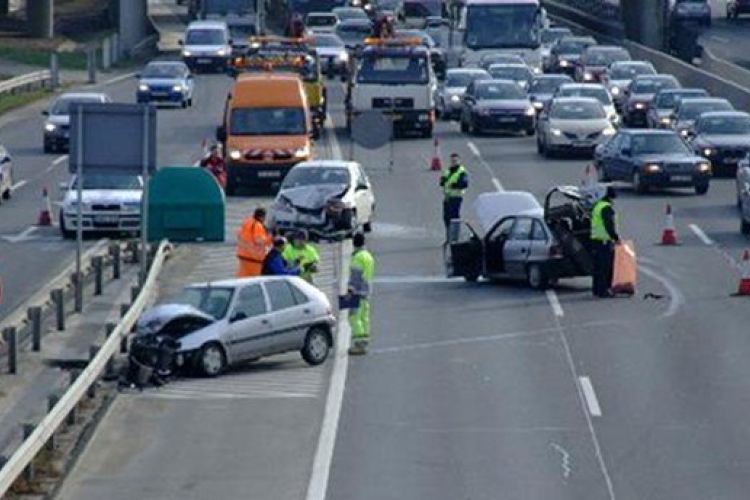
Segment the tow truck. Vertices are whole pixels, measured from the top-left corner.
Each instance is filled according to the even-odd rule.
[[[437,79],[432,66],[429,51],[422,44],[422,40],[418,38],[367,38],[362,48],[355,50],[350,58],[352,67],[348,81],[345,101],[346,109],[347,129],[351,130],[352,123],[357,116],[367,111],[380,111],[393,120],[394,133],[416,132],[426,138],[432,137],[435,115],[435,102],[434,98],[437,88]]]
[[[299,75],[303,82],[313,121],[315,135],[318,136],[324,125],[327,113],[327,91],[325,86],[319,57],[310,38],[290,38],[267,36],[262,37],[250,37],[249,46],[245,53],[232,59],[229,66],[230,75],[234,77],[243,72],[262,71],[276,71],[291,72]]]

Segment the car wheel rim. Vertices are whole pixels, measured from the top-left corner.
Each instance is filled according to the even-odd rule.
[[[324,335],[320,332],[314,332],[311,336],[309,340],[308,350],[311,356],[317,361],[324,359],[327,355],[329,349],[327,340]]]
[[[221,369],[223,363],[222,354],[218,348],[214,347],[210,347],[205,350],[203,357],[203,366],[205,370],[209,374],[214,374],[218,373]]]

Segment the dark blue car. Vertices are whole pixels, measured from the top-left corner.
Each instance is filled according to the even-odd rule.
[[[601,181],[632,181],[634,192],[642,193],[651,188],[680,187],[692,187],[698,195],[706,194],[709,188],[712,171],[711,162],[703,157],[695,155],[691,147],[673,130],[638,129],[620,129],[608,142],[599,146],[595,150],[594,161]]]
[[[177,61],[155,61],[148,64],[138,76],[139,82],[136,97],[137,103],[147,103],[152,102],[174,104],[185,108],[192,105],[194,89],[194,79],[189,69],[185,63]]]

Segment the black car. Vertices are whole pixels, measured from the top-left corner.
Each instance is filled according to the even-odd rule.
[[[445,53],[436,43],[432,37],[424,31],[418,30],[399,30],[395,33],[397,37],[419,39],[422,41],[422,45],[428,49],[433,69],[437,78],[441,80],[445,79],[447,68],[447,63]]]
[[[623,115],[623,123],[629,127],[646,126],[648,110],[655,94],[662,90],[681,88],[679,81],[674,76],[667,74],[657,74],[655,75],[639,75],[634,78],[625,90],[626,96],[622,111]]]
[[[649,188],[666,187],[692,187],[698,195],[707,194],[711,176],[711,164],[707,159],[695,155],[690,147],[675,131],[669,130],[641,129],[620,129],[611,140],[595,148],[594,161],[600,180],[604,182],[615,181],[632,181],[634,192],[643,193]]]
[[[514,82],[503,80],[480,80],[471,83],[464,94],[460,121],[461,131],[475,135],[491,131],[523,132],[527,135],[533,135],[535,131],[536,112],[525,92]]]
[[[563,73],[574,76],[582,54],[588,47],[597,45],[596,41],[593,37],[587,36],[581,37],[576,36],[572,37],[565,37],[560,39],[554,44],[550,50],[549,71],[555,73]]]
[[[598,45],[589,47],[582,53],[579,64],[577,65],[575,77],[577,82],[596,83],[600,83],[607,72],[610,65],[615,62],[630,61],[631,57],[627,49],[619,46],[611,46]]]
[[[673,124],[673,128],[684,138],[688,138],[692,133],[695,122],[703,113],[715,111],[733,111],[734,107],[727,99],[715,97],[705,97],[695,98],[692,97],[688,98],[681,98],[671,118]]]
[[[672,116],[681,99],[686,98],[708,97],[707,91],[699,88],[684,88],[680,89],[668,89],[657,92],[652,100],[647,113],[647,126],[650,128],[673,128]]]
[[[750,152],[750,114],[740,111],[716,111],[701,114],[694,126],[690,142],[694,149],[696,154],[706,157],[711,161],[713,172],[734,176],[739,162]]]
[[[710,27],[712,18],[710,6],[708,0],[672,0],[669,15],[671,25],[694,23],[706,27]]]
[[[561,85],[574,82],[570,76],[561,74],[544,74],[536,77],[531,83],[527,92],[530,100],[538,113],[548,104]]]

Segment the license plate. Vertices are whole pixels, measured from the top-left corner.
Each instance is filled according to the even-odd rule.
[[[499,117],[498,120],[498,122],[503,123],[512,123],[516,122],[516,118],[514,117]]]
[[[678,182],[685,182],[692,181],[692,176],[690,175],[673,175],[669,178],[673,181]]]
[[[197,61],[197,63],[202,64],[209,64],[213,61],[209,58],[198,58]]]
[[[156,91],[158,92],[152,92],[151,95],[156,97],[160,97],[167,96],[168,94],[168,92],[160,91]]]
[[[591,146],[591,143],[588,141],[574,141],[573,144],[574,147],[587,147]]]
[[[118,219],[118,217],[114,215],[95,215],[93,220],[97,223],[108,224],[117,223]]]
[[[67,139],[69,138],[69,132],[64,132],[63,135],[64,138]]]
[[[281,173],[278,171],[259,171],[258,173],[258,177],[261,178],[275,178],[280,177]]]

